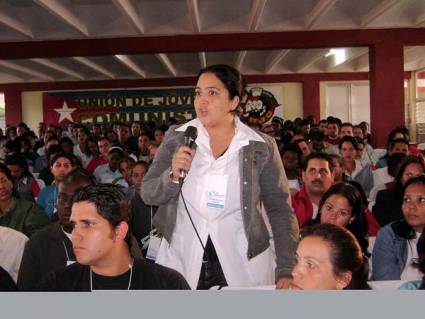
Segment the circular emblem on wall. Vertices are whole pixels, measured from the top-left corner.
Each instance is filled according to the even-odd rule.
[[[267,122],[272,118],[274,114],[275,108],[279,106],[278,102],[272,93],[259,87],[255,87],[250,89],[249,93],[244,97],[239,106],[240,116],[241,120],[247,124],[256,125],[261,125]]]

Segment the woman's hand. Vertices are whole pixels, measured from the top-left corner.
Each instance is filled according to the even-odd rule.
[[[289,289],[291,282],[292,282],[292,278],[289,278],[283,277],[279,279],[276,284],[276,289]]]
[[[178,181],[180,176],[180,173],[182,170],[188,172],[190,168],[191,164],[192,161],[195,154],[195,150],[188,147],[188,146],[182,145],[184,146],[180,146],[174,154],[172,158],[172,180],[174,181]]]

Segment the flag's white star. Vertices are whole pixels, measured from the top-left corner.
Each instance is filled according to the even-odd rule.
[[[60,116],[58,122],[59,123],[66,119],[70,120],[72,122],[74,121],[71,115],[76,109],[77,108],[69,108],[66,102],[65,100],[62,108],[58,109],[53,109],[60,114]]]

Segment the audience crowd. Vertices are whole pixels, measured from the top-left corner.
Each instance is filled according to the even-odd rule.
[[[0,289],[4,291],[124,289],[188,289],[190,280],[174,270],[154,263],[152,253],[158,237],[153,220],[158,207],[146,204],[142,197],[145,176],[149,171],[158,149],[162,157],[167,148],[174,147],[167,140],[168,126],[136,121],[132,123],[95,124],[91,125],[75,124],[65,128],[39,123],[37,135],[24,123],[8,127],[0,139]],[[367,281],[394,280],[406,281],[402,289],[424,289],[425,166],[423,152],[410,143],[409,131],[404,127],[396,127],[389,133],[386,149],[373,149],[368,123],[348,123],[331,116],[318,122],[311,117],[286,121],[275,116],[269,124],[253,128],[274,139],[280,153],[279,158],[286,174],[291,205],[300,229],[299,243],[295,255],[291,287],[295,289],[370,289]],[[166,204],[160,195],[157,201],[160,207]],[[173,118],[169,125],[177,124]]]

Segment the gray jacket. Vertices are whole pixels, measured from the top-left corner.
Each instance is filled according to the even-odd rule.
[[[291,206],[288,186],[286,177],[278,150],[274,139],[264,134],[259,133],[267,143],[252,141],[240,150],[241,202],[241,208],[245,233],[248,241],[247,258],[251,259],[266,250],[270,244],[268,231],[260,212],[261,203],[264,205],[272,230],[277,259],[276,279],[283,277],[290,277],[294,262],[294,254],[298,240],[298,225]],[[156,228],[170,244],[177,217],[177,208],[179,192],[179,185],[171,182],[169,175],[171,168],[172,156],[179,146],[184,143],[184,132],[175,131],[177,127],[171,127],[168,131],[156,154],[155,158],[142,183],[141,196],[146,204],[159,206],[153,222]]]

